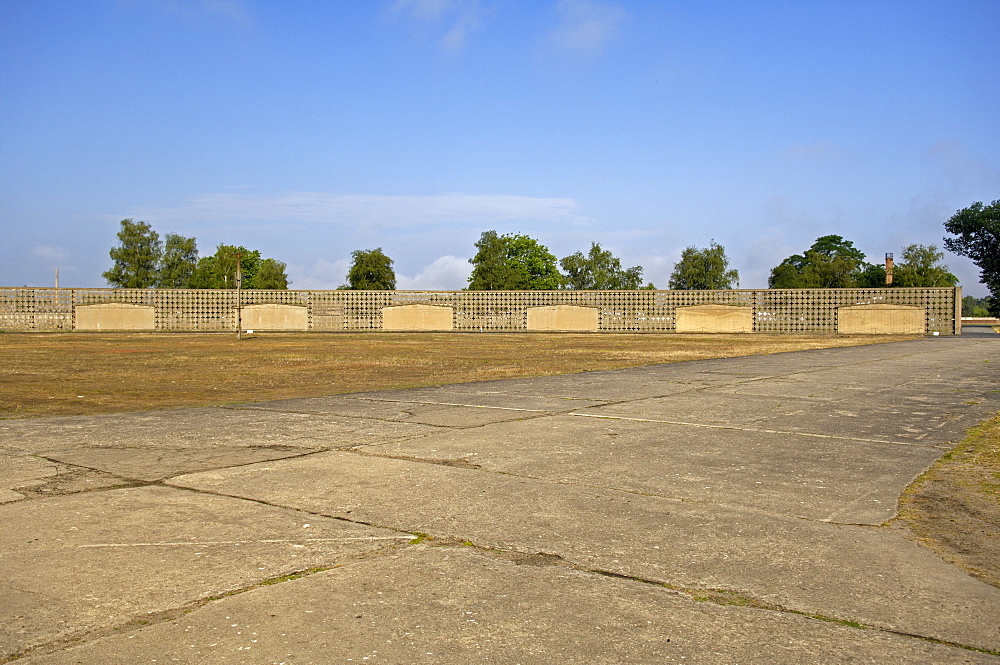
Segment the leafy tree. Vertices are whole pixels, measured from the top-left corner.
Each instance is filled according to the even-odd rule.
[[[632,290],[640,288],[643,269],[640,265],[622,270],[621,261],[609,251],[603,250],[598,243],[592,243],[589,253],[585,257],[581,252],[577,252],[560,260],[560,265],[567,274],[565,286],[570,289],[610,290]]]
[[[171,233],[168,233],[165,238],[164,248],[159,263],[156,284],[157,288],[179,289],[189,288],[198,263],[198,252],[195,237],[190,238]]]
[[[347,274],[350,289],[361,290],[394,290],[396,286],[396,276],[392,266],[394,261],[382,252],[381,247],[371,250],[355,250],[352,254],[353,262]]]
[[[865,260],[865,255],[848,241],[837,235],[819,237],[804,255],[792,255],[773,268],[769,280],[769,287],[776,289],[815,288],[850,288],[877,279],[877,271],[872,272]]]
[[[940,264],[944,254],[938,251],[935,245],[926,246],[917,244],[912,244],[903,249],[902,254],[903,261],[896,265],[893,272],[893,285],[900,287],[949,287],[958,285],[958,278],[948,271],[948,267]]]
[[[146,221],[135,222],[131,219],[123,219],[120,223],[121,228],[117,234],[119,245],[110,249],[110,257],[114,262],[113,267],[102,275],[110,285],[120,288],[150,288],[157,284],[158,266],[162,252],[162,245],[158,235]]]
[[[710,290],[735,288],[739,281],[738,270],[729,269],[730,262],[723,247],[712,240],[708,249],[701,249],[691,246],[683,250],[680,261],[676,263],[669,279],[669,288],[685,290]]]
[[[989,302],[988,298],[977,299],[973,296],[965,296],[962,300],[962,316],[979,318],[989,316],[989,312],[988,308]]]
[[[191,281],[191,288],[214,289],[231,289],[236,288],[236,270],[237,260],[240,264],[243,283],[244,288],[250,288],[262,261],[259,250],[252,251],[240,246],[232,246],[219,244],[214,255],[201,258],[198,262],[197,267]]]
[[[483,232],[476,245],[478,252],[469,262],[474,266],[470,276],[468,290],[551,290],[560,288],[564,281],[558,270],[556,258],[547,248],[528,236],[511,234],[499,235],[494,231]]]
[[[886,270],[884,264],[874,264],[864,263],[862,269],[856,276],[856,286],[862,288],[886,288]]]
[[[247,288],[264,290],[268,289],[283,290],[288,289],[288,280],[286,272],[286,263],[269,258],[261,261],[252,279],[248,283]]]
[[[996,200],[986,207],[979,201],[967,208],[957,211],[945,224],[946,231],[957,237],[945,238],[944,242],[947,249],[973,260],[980,269],[981,280],[987,287],[991,294],[989,310],[992,315],[1000,317],[1000,200]]]

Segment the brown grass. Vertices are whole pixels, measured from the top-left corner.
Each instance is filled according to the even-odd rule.
[[[696,359],[766,354],[797,350],[849,346],[907,339],[903,337],[746,335],[450,334],[361,333],[301,334],[257,334],[238,341],[233,334],[0,334],[0,418],[78,415],[211,405],[517,377],[573,373]]]
[[[921,542],[937,552],[944,558],[995,586],[1000,587],[1000,413],[993,418],[971,429],[964,440],[936,463],[904,492],[900,502],[900,523],[911,530]]]

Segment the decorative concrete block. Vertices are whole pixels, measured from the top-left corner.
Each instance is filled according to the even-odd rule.
[[[453,331],[453,307],[415,304],[388,307],[382,308],[382,329],[388,331]]]
[[[567,305],[553,305],[527,308],[527,330],[532,331],[558,331],[591,332],[598,330],[599,313],[596,308]]]
[[[922,334],[926,333],[925,312],[924,308],[904,305],[878,304],[846,306],[838,308],[838,322],[837,331],[841,334]]]
[[[753,333],[753,312],[751,307],[710,304],[680,307],[675,310],[676,314],[675,328],[678,333]]]
[[[151,306],[147,306],[117,303],[106,304],[84,305],[76,306],[74,312],[74,329],[81,331],[132,331],[155,330],[155,309]]]
[[[304,306],[274,304],[244,305],[241,314],[242,329],[246,330],[283,331],[300,331],[309,329],[308,318],[308,308]]]

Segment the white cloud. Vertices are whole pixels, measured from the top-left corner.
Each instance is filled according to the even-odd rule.
[[[618,36],[622,24],[628,15],[624,9],[617,5],[596,0],[560,0],[557,5],[560,21],[550,36],[554,43],[565,50],[588,55],[599,53]]]
[[[433,225],[499,224],[505,222],[528,221],[555,224],[583,224],[594,221],[578,213],[578,204],[571,199],[505,195],[490,195],[448,194],[419,196],[342,195],[318,192],[291,192],[274,196],[248,196],[225,193],[211,193],[200,195],[175,208],[138,209],[131,212],[137,218],[154,220],[157,226],[176,224],[244,224],[248,223],[309,224],[339,226],[354,229],[360,227],[397,229]]]
[[[445,33],[439,42],[445,51],[459,51],[464,47],[470,34],[480,27],[486,13],[479,0],[397,0],[389,8],[389,14],[395,16],[407,16],[423,24],[436,24],[444,27]]]
[[[290,288],[304,290],[332,290],[347,282],[346,276],[351,264],[350,259],[342,259],[334,262],[319,260],[311,267],[306,267],[290,265],[287,268],[287,273],[291,282]]]
[[[468,285],[468,278],[471,273],[472,266],[467,259],[448,255],[438,258],[412,278],[397,274],[397,288],[404,290],[459,290]]]

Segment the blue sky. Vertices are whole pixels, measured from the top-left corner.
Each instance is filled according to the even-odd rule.
[[[333,288],[344,282],[352,250],[380,247],[395,261],[399,288],[457,289],[465,286],[475,242],[485,230],[531,235],[560,258],[599,242],[663,289],[683,248],[720,242],[741,275],[741,288],[765,288],[770,268],[825,234],[843,235],[875,261],[912,243],[942,245],[943,222],[959,208],[1000,198],[1000,51],[998,2],[558,0],[343,0],[282,2],[257,0],[0,0],[0,226],[4,234],[0,286],[50,286],[58,267],[62,286],[101,286],[121,218],[145,219],[159,232],[195,236],[203,256],[220,243],[243,245],[286,263],[293,288]],[[966,294],[986,295],[974,263],[947,253],[944,261],[960,277]]]

